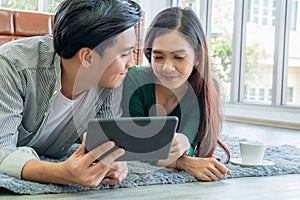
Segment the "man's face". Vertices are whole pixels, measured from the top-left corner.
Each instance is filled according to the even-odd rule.
[[[134,57],[133,52],[136,42],[136,38],[134,29],[133,27],[123,32],[117,36],[117,40],[116,44],[112,47],[108,47],[104,52],[102,57],[95,52],[94,53],[94,66],[97,70],[99,74],[100,71],[100,78],[98,75],[98,85],[103,87],[112,88],[119,87],[126,76],[128,69],[129,68],[134,66]]]

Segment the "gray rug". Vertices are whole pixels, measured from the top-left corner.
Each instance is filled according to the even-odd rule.
[[[34,194],[57,193],[67,193],[94,190],[100,190],[114,188],[125,188],[139,186],[159,184],[176,184],[192,182],[196,182],[196,179],[185,172],[152,166],[142,162],[128,162],[129,173],[125,180],[118,184],[114,185],[107,185],[101,184],[97,187],[93,188],[76,185],[73,184],[64,186],[52,184],[43,184],[20,180],[14,178],[0,173],[0,194],[3,188],[18,194]],[[272,161],[276,164],[272,166],[265,166],[243,167],[229,163],[227,166],[232,172],[231,174],[226,176],[224,179],[247,177],[269,176],[289,174],[300,174],[300,149],[290,145],[284,145],[278,147],[268,146],[266,150],[264,159]],[[239,157],[238,141],[245,140],[237,137],[222,136],[223,140],[229,147],[233,158]],[[219,149],[216,152],[216,156],[220,157],[224,156]],[[44,158],[46,160],[50,160],[45,158]]]

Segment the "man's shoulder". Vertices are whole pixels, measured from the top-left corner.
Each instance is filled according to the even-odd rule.
[[[11,41],[0,46],[0,54],[10,53],[13,51],[19,51],[31,49],[38,49],[42,46],[47,46],[49,50],[52,49],[53,49],[53,37],[50,35],[46,35],[44,36],[38,36],[22,38],[15,40]]]
[[[5,44],[0,47],[0,59],[4,59],[17,69],[18,71],[27,68],[46,67],[52,64],[55,53],[53,45],[53,38],[49,35],[45,36],[39,36],[19,39]]]

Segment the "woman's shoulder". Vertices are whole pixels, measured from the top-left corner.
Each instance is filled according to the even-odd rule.
[[[140,75],[144,75],[153,74],[153,71],[151,67],[147,66],[136,66],[132,68],[129,68],[128,74],[132,75],[136,75],[136,74]]]
[[[141,66],[135,66],[135,67],[130,69],[125,79],[124,84],[126,89],[134,90],[138,88],[142,89],[143,90],[152,90],[154,81],[154,75],[153,71],[151,67]]]
[[[127,74],[127,77],[125,78],[134,79],[136,80],[134,81],[144,81],[142,82],[152,81],[153,79],[153,71],[151,67],[145,66],[135,66],[134,68],[130,68]]]

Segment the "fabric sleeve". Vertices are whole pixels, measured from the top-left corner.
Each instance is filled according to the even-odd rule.
[[[6,174],[12,176],[16,178],[21,179],[21,176],[22,170],[25,164],[30,160],[39,160],[39,156],[37,154],[32,148],[28,147],[19,147],[17,148],[1,148],[0,151],[0,173]]]
[[[105,89],[104,92],[101,93],[100,99],[98,99],[98,101],[100,108],[99,110],[96,110],[96,117],[99,118],[108,118],[121,117],[122,115],[121,103],[122,93],[123,86],[122,85],[118,87],[113,89]]]
[[[122,103],[121,103],[123,111],[123,116],[140,117],[146,116],[145,111],[144,113],[143,99],[145,99],[145,98],[142,93],[141,90],[139,83],[140,81],[136,75],[135,70],[131,70],[128,74],[124,81],[123,92],[122,99]]]
[[[181,104],[182,108],[182,113],[181,118],[180,129],[177,131],[187,136],[191,145],[190,150],[188,156],[193,156],[195,148],[197,144],[197,140],[196,135],[197,133],[202,120],[201,117],[201,111],[199,103],[197,100],[191,100],[193,98],[188,98],[190,99],[188,102],[187,100],[183,103]]]
[[[121,105],[122,95],[123,85],[119,86],[119,87],[114,89],[112,95],[112,106],[113,104],[112,109],[113,115],[116,117],[120,117],[122,116],[122,112]]]
[[[38,157],[34,150],[28,147],[17,147],[18,137],[18,128],[20,125],[22,120],[23,104],[23,89],[18,72],[17,72],[16,68],[12,67],[9,63],[5,58],[0,57],[0,86],[0,130],[0,173],[4,173],[15,177],[20,179],[22,170],[27,161],[34,159],[38,159]]]

